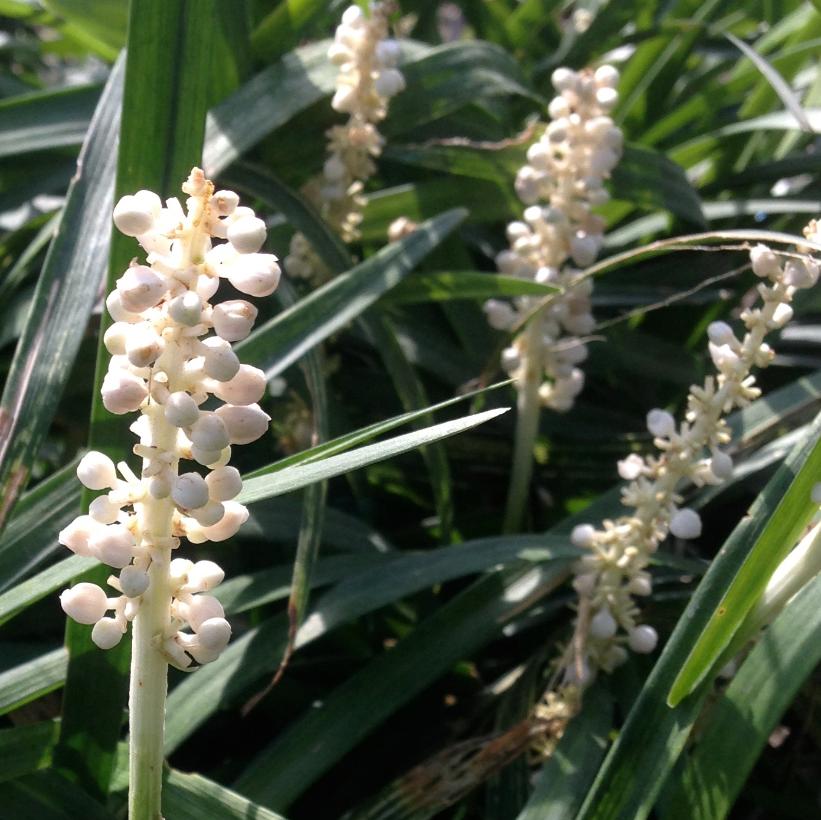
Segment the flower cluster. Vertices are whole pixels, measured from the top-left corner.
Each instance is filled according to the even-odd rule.
[[[266,297],[276,289],[281,273],[275,256],[259,252],[266,238],[266,225],[230,191],[218,191],[197,167],[181,188],[188,196],[186,213],[175,197],[163,206],[158,196],[146,190],[121,198],[114,211],[114,223],[123,234],[135,237],[147,254],[146,265],[133,261],[105,302],[114,321],[103,338],[111,359],[101,390],[104,406],[115,415],[141,411],[131,429],[139,439],[132,451],[143,460],[140,478],[123,462],[116,465],[103,452],[86,453],[76,470],[80,480],[90,491],[108,490],[92,501],[87,515],[81,515],[59,533],[60,542],[79,555],[93,557],[120,571],[108,581],[121,595],[110,598],[95,584],[80,583],[60,595],[64,611],[80,623],[93,624],[92,640],[103,649],[116,645],[152,590],[167,597],[167,616],[159,644],[169,660],[181,668],[215,659],[230,639],[230,629],[218,600],[205,593],[221,582],[223,571],[213,562],[169,558],[183,535],[192,543],[224,540],[234,535],[249,515],[245,507],[233,500],[242,487],[239,471],[228,465],[232,445],[249,443],[267,432],[269,417],[257,404],[267,389],[263,371],[240,363],[230,344],[249,335],[258,310],[244,298],[209,304],[224,277],[243,294]],[[209,470],[179,471],[180,460],[189,460]],[[212,395],[224,403],[214,409],[210,399]]]
[[[327,156],[321,177],[309,184],[305,192],[318,208],[325,221],[346,243],[357,239],[365,202],[363,194],[364,184],[376,171],[374,160],[381,152],[384,141],[375,125],[386,117],[389,99],[405,88],[404,77],[396,67],[400,57],[400,49],[397,41],[388,37],[388,8],[386,3],[372,3],[367,16],[359,6],[351,6],[344,13],[328,55],[329,59],[340,68],[331,105],[336,111],[350,115],[345,124],[332,127],[328,132]],[[294,277],[321,280],[325,274],[321,263],[302,234],[298,233],[292,239],[289,255],[285,261],[287,271]]]
[[[557,68],[551,79],[558,94],[549,105],[550,122],[541,138],[528,148],[528,162],[518,173],[515,184],[517,194],[526,205],[522,220],[509,223],[507,234],[510,246],[496,257],[497,268],[504,274],[556,286],[562,290],[547,306],[530,319],[531,333],[521,333],[503,353],[502,364],[517,382],[523,381],[528,359],[536,359],[545,378],[538,393],[543,405],[559,411],[569,411],[585,380],[579,365],[588,353],[580,337],[590,333],[595,325],[589,302],[593,284],[579,271],[593,263],[602,245],[604,222],[592,209],[609,199],[604,183],[620,158],[624,138],[608,114],[617,101],[618,71],[607,64],[594,71]],[[528,296],[509,303],[496,300],[487,301],[485,308],[491,326],[501,330],[512,330],[533,312],[538,300]]]
[[[702,386],[691,386],[684,420],[679,424],[667,410],[653,409],[647,414],[647,427],[659,452],[643,457],[633,453],[618,463],[619,476],[629,482],[622,492],[622,502],[631,512],[615,520],[604,520],[602,530],[585,523],[575,527],[570,538],[575,545],[591,551],[576,564],[574,586],[580,598],[580,610],[589,613],[586,624],[576,623],[583,632],[584,656],[570,677],[589,677],[598,667],[608,671],[627,659],[625,644],[635,652],[652,653],[658,638],[652,626],[638,623],[639,610],[633,598],[651,594],[651,577],[646,569],[659,544],[670,534],[685,540],[700,536],[703,524],[697,511],[682,505],[682,487],[718,484],[732,475],[733,463],[725,448],[732,438],[723,416],[760,396],[751,368],[767,367],[775,353],[764,340],[769,332],[783,327],[794,315],[790,304],[797,289],[812,287],[819,278],[819,266],[810,256],[777,254],[760,244],[749,253],[753,271],[762,281],[756,286],[762,304],[745,308],[740,316],[747,331],[741,339],[726,322],[717,321],[708,325],[709,352],[717,374],[708,376]],[[815,229],[812,224],[804,233],[815,242]]]

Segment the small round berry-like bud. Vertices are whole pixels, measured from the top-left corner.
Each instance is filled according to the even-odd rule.
[[[113,319],[117,322],[121,322],[131,324],[142,321],[140,314],[129,311],[123,306],[120,293],[115,288],[106,298],[106,308]],[[123,348],[125,342],[123,336]],[[111,349],[109,352],[114,353]]]
[[[199,418],[190,430],[190,439],[194,445],[208,451],[221,451],[230,444],[229,434],[222,419],[214,413],[206,412],[200,414]]]
[[[274,292],[279,282],[281,271],[274,255],[253,253],[241,256],[232,264],[228,271],[228,279],[237,290],[250,295],[258,297],[267,296]]]
[[[258,368],[248,365],[240,365],[238,373],[230,380],[217,385],[213,391],[216,396],[225,402],[236,405],[248,405],[256,403],[263,397],[267,384],[264,372]]]
[[[615,88],[619,80],[619,73],[617,69],[611,65],[605,64],[596,69],[594,76],[595,81],[597,85],[606,87]]]
[[[559,92],[571,89],[576,85],[576,76],[575,72],[568,68],[564,67],[559,67],[553,71],[551,78],[551,82],[554,88]]]
[[[177,323],[191,328],[201,322],[203,301],[199,294],[193,291],[186,291],[186,292],[174,298],[168,305],[168,312],[171,318]]]
[[[627,585],[627,589],[631,594],[639,596],[649,596],[652,592],[652,578],[646,573],[640,573],[631,578]]]
[[[731,345],[737,342],[734,332],[731,327],[726,323],[722,321],[713,321],[708,327],[707,332],[710,341],[717,345],[722,345],[726,344]]]
[[[198,632],[202,623],[213,618],[224,618],[224,611],[222,605],[215,597],[204,594],[198,594],[193,596],[186,609],[186,618],[193,629]],[[193,569],[189,570],[189,578]]]
[[[658,635],[655,629],[648,625],[638,625],[628,633],[628,644],[633,651],[642,654],[650,654],[655,648],[658,641]]]
[[[99,648],[104,650],[111,649],[119,643],[123,635],[123,629],[115,618],[104,617],[97,621],[94,626],[91,633],[91,638],[94,644]]]
[[[135,237],[145,233],[154,225],[154,214],[145,201],[133,195],[127,195],[122,197],[114,208],[113,217],[114,222],[119,231],[127,236]]]
[[[171,488],[170,471],[164,471],[149,478],[147,483],[148,487],[148,491],[153,499],[160,499],[167,498],[171,492]]]
[[[813,287],[819,278],[819,267],[811,260],[807,258],[805,259],[789,259],[784,266],[784,280],[787,284],[799,289]]]
[[[668,437],[675,433],[676,426],[674,417],[669,412],[659,409],[654,409],[648,412],[646,420],[648,430],[653,436],[660,437]]]
[[[60,598],[61,607],[68,616],[79,623],[89,625],[95,623],[103,617],[108,608],[107,597],[104,591],[97,585],[85,582],[81,582],[61,593]]]
[[[500,300],[490,299],[485,302],[483,308],[490,326],[495,329],[503,331],[508,330],[512,327],[516,320],[516,314],[512,306],[508,303]]]
[[[189,510],[204,506],[209,500],[207,483],[199,474],[191,472],[179,475],[175,480],[170,496],[179,507]]]
[[[105,331],[104,338],[104,344],[108,352],[113,355],[124,355],[126,351],[126,343],[131,330],[131,323],[116,321]]]
[[[209,489],[209,494],[210,498],[216,501],[223,502],[232,499],[238,495],[242,488],[242,480],[239,472],[235,467],[229,466],[223,466],[215,469],[208,474],[205,479]]]
[[[76,518],[66,527],[61,530],[58,535],[58,542],[65,546],[78,555],[89,557],[93,555],[89,543],[93,535],[98,532],[102,525],[89,515],[81,515]]]
[[[718,478],[724,480],[728,479],[732,475],[733,469],[733,462],[731,457],[726,453],[719,450],[712,451],[711,465],[711,469],[714,475]]]
[[[212,652],[221,652],[227,645],[231,636],[231,627],[227,620],[220,617],[207,619],[201,623],[197,633],[199,640],[200,646],[207,651]]]
[[[102,399],[105,407],[111,413],[119,415],[138,410],[149,394],[144,380],[124,370],[119,370],[112,372],[110,369],[104,378],[101,390]]]
[[[614,88],[606,87],[607,86],[598,88],[595,95],[596,97],[596,101],[604,111],[609,111],[614,107],[618,100],[618,93]]]
[[[166,400],[164,407],[164,414],[167,421],[172,425],[180,428],[185,427],[189,427],[195,424],[199,418],[200,412],[197,404],[191,396],[185,391],[178,391],[170,394]]]
[[[235,535],[241,526],[248,518],[249,514],[247,508],[240,504],[234,501],[227,501],[223,503],[225,511],[222,519],[216,524],[212,526],[202,528],[202,533],[207,540],[214,542],[221,542]]]
[[[591,524],[579,524],[574,527],[571,533],[570,538],[572,544],[580,548],[591,548],[595,541],[596,530]]]
[[[213,308],[212,319],[214,329],[217,335],[228,342],[240,341],[248,336],[258,315],[258,311],[255,306],[245,300],[238,299],[234,300],[228,300],[217,305]]]
[[[192,445],[191,450],[192,456],[195,461],[203,466],[210,467],[217,464],[221,460],[223,451],[205,449],[196,445]]]
[[[194,562],[188,559],[180,558],[175,558],[170,562],[169,569],[169,578],[172,588],[176,588],[186,583],[188,574],[194,566]]]
[[[220,502],[210,501],[203,506],[190,511],[191,516],[202,526],[206,527],[215,525],[221,520],[224,514],[224,507]]]
[[[220,216],[226,216],[232,214],[236,209],[239,203],[239,197],[234,191],[226,190],[219,190],[210,198],[210,203]]]
[[[131,565],[123,568],[119,575],[119,580],[122,591],[127,597],[132,598],[138,597],[146,591],[149,585],[149,576],[146,571],[135,566]]]
[[[586,267],[590,265],[595,261],[598,251],[597,241],[592,237],[585,235],[577,235],[572,238],[570,242],[570,252],[574,263],[580,267]]]
[[[793,308],[789,305],[785,303],[780,303],[774,308],[772,319],[771,321],[773,326],[779,328],[784,326],[792,320],[794,313]]]
[[[401,92],[406,86],[405,79],[401,72],[394,68],[387,68],[381,71],[374,82],[374,87],[377,93],[381,96],[389,98]]]
[[[89,542],[90,549],[103,563],[116,568],[123,568],[129,564],[133,556],[133,550],[136,544],[133,534],[123,524],[115,523],[103,528],[93,535]]]
[[[702,529],[702,523],[699,515],[696,511],[689,508],[682,508],[675,512],[670,521],[670,531],[674,536],[684,539],[692,539],[697,538],[701,535]]]
[[[265,242],[267,232],[265,224],[262,220],[254,216],[243,216],[230,224],[227,231],[227,237],[232,246],[241,254],[256,254]]]
[[[750,252],[750,256],[753,272],[758,276],[764,278],[776,278],[781,274],[781,270],[779,257],[769,248],[762,244],[757,244]]]
[[[239,360],[233,351],[229,343],[217,336],[213,336],[203,340],[202,344],[204,349],[204,372],[209,376],[221,382],[226,382],[233,378],[239,370],[240,365]]]
[[[193,567],[189,572],[187,586],[198,592],[202,592],[212,589],[220,584],[224,578],[224,572],[221,567],[214,562],[206,560],[202,560],[195,563]]]
[[[97,451],[90,451],[83,456],[77,468],[77,476],[83,485],[92,490],[99,490],[116,487],[117,483],[116,469],[113,461],[106,455]]]
[[[155,305],[161,300],[167,289],[167,283],[150,268],[144,265],[134,265],[126,270],[122,277],[117,281],[117,289],[120,295],[120,300],[125,310],[136,313],[140,313]]]
[[[246,406],[236,406],[227,404],[215,411],[224,423],[232,444],[247,444],[259,438],[267,432],[270,418],[256,403]]]
[[[645,467],[644,460],[637,454],[631,454],[624,459],[619,461],[617,464],[619,476],[623,479],[629,481],[633,481],[641,475]]]
[[[378,42],[376,46],[375,53],[377,59],[383,66],[390,67],[397,65],[401,56],[401,47],[397,40],[390,38],[386,38]]]
[[[105,525],[115,523],[118,519],[121,509],[117,504],[113,503],[105,494],[92,500],[89,506],[89,515],[96,521]]]
[[[133,326],[126,339],[126,354],[130,363],[136,367],[146,367],[154,363],[164,351],[165,341],[157,334],[149,323],[144,322]]]
[[[590,634],[593,638],[605,640],[613,637],[616,633],[618,626],[609,609],[603,608],[596,613],[591,620],[590,625]]]

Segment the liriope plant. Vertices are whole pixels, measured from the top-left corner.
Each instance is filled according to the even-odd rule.
[[[514,380],[518,395],[518,413],[513,465],[505,519],[506,530],[515,531],[520,524],[532,470],[533,449],[542,405],[558,412],[569,411],[584,384],[584,373],[579,365],[588,357],[583,337],[595,328],[590,302],[593,282],[581,272],[594,262],[602,246],[604,221],[593,209],[610,199],[604,184],[621,156],[623,136],[609,115],[618,100],[618,71],[606,63],[595,70],[574,71],[562,67],[553,72],[552,82],[557,94],[549,105],[550,122],[541,137],[528,148],[527,163],[517,172],[515,191],[526,206],[522,219],[510,223],[506,229],[510,247],[497,255],[496,262],[500,273],[556,286],[560,292],[540,309],[536,297],[519,297],[511,303],[493,299],[484,304],[488,320],[494,328],[509,332],[525,326],[502,353],[502,366]]]
[[[381,154],[385,140],[376,127],[387,116],[389,100],[406,87],[404,77],[397,67],[400,56],[399,42],[389,36],[389,7],[387,3],[370,3],[367,14],[360,6],[352,5],[344,12],[328,54],[329,60],[340,67],[331,104],[334,110],[349,115],[345,124],[333,126],[327,133],[327,155],[321,175],[309,183],[304,192],[330,227],[346,244],[357,239],[365,205],[364,184],[377,171],[374,159]],[[288,255],[284,261],[286,272],[293,277],[306,279],[316,286],[329,277],[328,271],[303,234],[297,231],[292,238]]]
[[[104,491],[91,502],[89,510],[60,531],[59,541],[78,555],[94,557],[118,572],[107,579],[113,593],[83,581],[60,595],[63,610],[78,623],[93,625],[91,638],[102,650],[115,646],[132,623],[132,656],[129,704],[130,748],[129,812],[132,819],[159,817],[168,665],[187,671],[215,660],[230,641],[231,629],[218,600],[207,593],[222,581],[224,573],[215,562],[174,556],[185,539],[192,544],[224,540],[235,534],[248,517],[247,508],[233,500],[243,487],[238,470],[229,465],[232,445],[250,443],[268,431],[269,416],[257,405],[267,386],[263,371],[240,363],[230,344],[249,335],[258,310],[244,298],[210,303],[224,277],[240,292],[260,298],[274,292],[281,274],[275,255],[259,252],[266,238],[266,225],[230,191],[220,191],[195,167],[181,188],[188,196],[185,210],[175,197],[164,204],[149,190],[123,197],[114,209],[114,223],[121,232],[136,239],[147,255],[146,264],[132,262],[105,301],[114,322],[103,337],[111,357],[101,390],[105,408],[113,414],[140,413],[130,428],[138,440],[132,451],[143,460],[139,477],[124,461],[116,465],[102,452],[90,451],[80,461],[76,475],[89,490]]]

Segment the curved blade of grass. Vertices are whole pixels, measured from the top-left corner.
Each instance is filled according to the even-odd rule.
[[[454,546],[404,556],[399,552],[396,558],[352,576],[323,595],[297,635],[296,646],[300,648],[321,637],[340,624],[348,622],[394,601],[447,580],[482,571],[498,564],[520,560],[570,562],[577,557],[578,551],[568,545],[566,538],[552,538],[540,535],[482,539]],[[166,732],[166,751],[170,753],[199,727],[215,710],[232,702],[247,692],[248,683],[272,671],[286,640],[287,623],[284,617],[274,617],[232,642],[219,659],[181,682],[170,694]]]
[[[787,110],[791,113],[802,130],[813,134],[813,128],[806,116],[799,100],[782,76],[764,57],[756,52],[752,47],[729,32],[725,32],[724,36],[753,62],[756,67],[766,79],[781,100]]]
[[[330,8],[327,0],[283,0],[259,22],[251,37],[251,46],[255,57],[269,62],[272,54],[277,54],[294,47],[304,40],[306,29],[311,29],[313,23]]]
[[[672,782],[663,799],[665,820],[720,820],[727,815],[773,730],[799,689],[821,660],[821,576],[817,576],[795,597],[767,630],[740,668],[718,702],[712,706],[708,721],[685,765],[683,775]]]
[[[68,658],[66,651],[63,647],[45,651],[37,648],[30,659],[0,673],[0,716],[19,708],[27,703],[59,688],[64,682]]]
[[[167,2],[163,0],[132,0],[130,4],[124,102],[117,160],[117,196],[145,188],[163,195],[178,194],[180,185],[201,158],[206,114],[214,89],[223,88],[223,80],[214,78],[214,73],[225,69],[212,59],[216,47],[215,30],[223,16],[231,12],[217,0],[201,0],[197,3]],[[61,737],[55,760],[96,797],[107,794],[125,704],[130,645],[127,639],[111,650],[102,653],[91,641],[89,629],[68,619],[65,638],[71,657],[65,691]],[[108,360],[102,333],[109,320],[104,312],[99,337],[89,444],[116,460],[126,457],[131,437],[127,430],[130,419],[110,416],[103,408],[99,390]],[[112,241],[107,292],[136,252],[135,241],[116,232]],[[110,569],[100,566],[84,579],[104,585]],[[111,230],[111,204],[101,210],[107,238]]]
[[[33,261],[55,236],[59,223],[59,216],[52,216],[42,226],[25,250],[20,254],[12,266],[5,275],[0,283],[0,301],[5,301],[24,279],[29,268]]]
[[[103,280],[109,240],[109,216],[112,205],[114,177],[114,159],[110,147],[117,134],[122,93],[122,65],[113,71],[102,97],[80,157],[77,172],[71,183],[58,232],[49,249],[36,289],[25,331],[18,344],[0,404],[0,531],[28,479],[31,462],[44,439],[56,409],[57,397],[62,393]]]
[[[48,9],[69,23],[73,31],[82,31],[85,42],[99,53],[112,59],[125,44],[128,15],[127,6],[120,0],[42,0]]]
[[[388,652],[381,654],[338,687],[316,708],[296,721],[268,747],[255,757],[236,782],[236,788],[264,805],[283,809],[388,716],[458,661],[470,655],[500,633],[506,623],[521,611],[526,596],[529,603],[546,595],[565,577],[565,564],[550,564],[533,568],[495,572],[475,583],[439,609]],[[314,750],[309,758],[299,752],[305,747]]]
[[[48,768],[51,762],[53,748],[57,740],[59,725],[56,721],[44,721],[37,723],[13,727],[0,730],[0,758],[4,763],[0,771],[0,782],[16,778],[44,768]]]
[[[248,479],[237,499],[240,503],[249,504],[304,487],[316,482],[345,473],[394,456],[470,429],[507,412],[509,408],[491,410],[439,424],[356,449],[318,461],[290,467],[284,470]]]
[[[165,820],[285,820],[282,816],[252,802],[243,796],[215,782],[196,774],[188,774],[171,769],[163,780],[163,812]]]
[[[463,299],[480,300],[495,298],[511,298],[519,296],[538,295],[546,296],[557,291],[556,287],[525,279],[476,271],[459,271],[455,272],[420,272],[406,279],[383,298],[383,304],[387,305],[437,302]]]
[[[58,91],[36,92],[0,101],[0,157],[4,157],[67,146],[78,146],[82,144],[88,131],[92,116],[99,102],[101,91],[99,85],[76,87]]]
[[[632,708],[627,720],[588,793],[576,820],[614,820],[625,817],[643,820],[651,811],[660,789],[682,751],[709,688],[706,682],[672,708],[666,703],[670,688],[711,615],[729,587],[752,546],[765,530],[793,480],[816,453],[821,435],[821,417],[814,422],[811,435],[793,450],[728,538],[696,590]],[[641,778],[636,777],[637,770],[643,774]]]
[[[0,804],[7,816],[18,818],[36,818],[36,820],[73,820],[78,817],[87,820],[111,820],[111,813],[99,803],[91,798],[79,785],[70,781],[51,770],[44,770],[0,784]]]
[[[426,222],[411,235],[387,246],[347,273],[337,277],[257,329],[235,349],[241,359],[264,369],[269,379],[279,374],[315,345],[358,316],[384,293],[404,278],[416,264],[445,239],[465,217],[464,209],[454,209]]]
[[[809,433],[810,440],[817,441],[756,539],[746,550],[740,564],[721,598],[713,609],[697,640],[692,646],[669,692],[668,703],[673,707],[694,690],[716,664],[751,610],[759,599],[769,579],[781,561],[798,541],[803,530],[817,511],[817,505],[811,500],[811,491],[821,471],[821,443],[818,439],[820,427],[817,422]]]

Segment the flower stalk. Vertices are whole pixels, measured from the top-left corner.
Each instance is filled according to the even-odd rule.
[[[223,278],[244,295],[267,296],[277,287],[280,272],[275,255],[259,253],[267,235],[264,223],[230,191],[218,191],[197,167],[182,186],[188,197],[185,211],[176,198],[163,203],[149,190],[121,198],[114,211],[114,223],[123,234],[135,237],[146,253],[146,265],[133,261],[105,302],[114,322],[103,337],[111,358],[102,387],[103,404],[112,414],[141,413],[130,429],[139,439],[132,452],[143,460],[139,478],[124,461],[116,466],[104,453],[88,452],[78,465],[78,477],[89,490],[109,491],[94,498],[88,510],[60,532],[59,541],[77,554],[95,557],[120,572],[107,582],[119,595],[111,597],[95,584],[80,583],[61,594],[61,606],[71,618],[92,626],[92,640],[102,649],[114,647],[133,622],[130,698],[130,767],[129,817],[133,820],[161,819],[163,742],[168,665],[190,671],[217,658],[230,640],[231,630],[218,599],[206,593],[220,583],[225,573],[215,562],[173,557],[185,537],[192,544],[230,539],[248,517],[246,508],[232,500],[243,486],[237,469],[228,466],[232,445],[248,443],[267,432],[270,419],[257,404],[266,390],[264,372],[239,362],[230,344],[249,335],[258,310],[242,298],[211,304]],[[201,409],[211,395],[225,403],[216,409]],[[181,472],[180,461],[192,461],[196,468]]]

